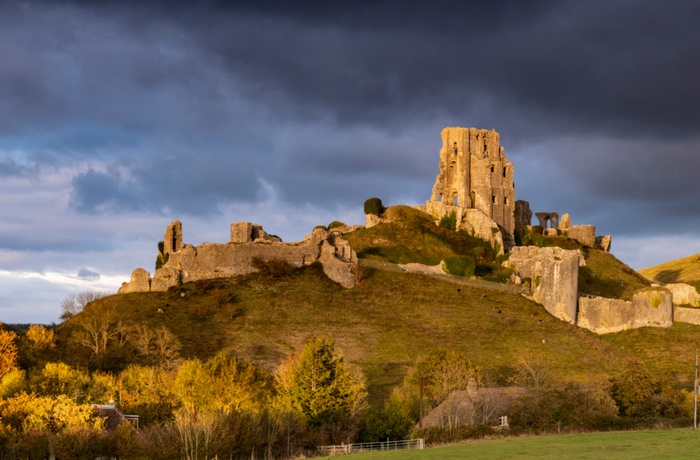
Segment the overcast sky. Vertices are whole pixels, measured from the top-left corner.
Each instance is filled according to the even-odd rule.
[[[230,222],[253,221],[287,241],[299,240],[315,226],[335,220],[363,224],[362,203],[377,195],[387,204],[420,204],[429,198],[438,168],[441,130],[445,125],[496,129],[515,170],[516,198],[530,201],[533,211],[570,212],[574,224],[596,224],[599,234],[613,234],[613,254],[636,269],[700,252],[700,89],[700,3],[694,0],[444,1],[362,1],[280,2],[259,0],[228,5],[216,2],[138,2],[2,1],[0,9],[0,322],[57,322],[61,302],[69,292],[91,289],[115,292],[137,266],[153,271],[158,242],[170,220],[182,220],[185,243],[227,242]]]

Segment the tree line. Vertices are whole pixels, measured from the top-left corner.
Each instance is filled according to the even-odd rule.
[[[500,384],[519,386],[526,390],[509,410],[511,425],[508,430],[495,431],[485,404],[479,408],[484,414],[473,419],[477,426],[462,426],[448,422],[439,427],[421,428],[419,419],[455,393],[472,385],[495,386],[494,377],[462,353],[442,348],[432,349],[410,366],[402,383],[391,390],[387,398],[370,400],[365,376],[360,368],[346,361],[330,336],[311,337],[298,352],[291,354],[274,370],[263,369],[244,359],[221,352],[206,360],[182,358],[178,337],[165,327],[125,322],[107,309],[93,311],[84,304],[73,310],[74,320],[67,338],[59,338],[53,328],[33,324],[22,332],[0,327],[0,459],[59,458],[95,458],[103,455],[137,459],[286,458],[312,454],[317,445],[424,437],[430,442],[443,442],[488,435],[621,429],[664,425],[689,425],[692,418],[692,392],[676,388],[670,381],[657,378],[633,360],[613,376],[584,384],[566,380],[541,356],[522,356],[505,375],[496,376]],[[139,430],[126,425],[110,431],[92,405],[113,402],[122,413],[139,415]],[[65,339],[85,352],[85,361],[64,362]],[[109,365],[112,360],[120,362],[120,368]]]

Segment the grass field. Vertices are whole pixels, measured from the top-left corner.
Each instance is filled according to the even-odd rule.
[[[657,266],[647,268],[639,271],[643,275],[649,279],[664,283],[688,283],[700,289],[700,254],[696,254],[688,257],[667,262]]]
[[[689,429],[673,430],[595,433],[507,438],[478,441],[419,450],[409,451],[377,452],[354,454],[346,457],[359,460],[380,460],[403,459],[429,460],[446,459],[492,459],[535,458],[539,460],[586,459],[696,459],[700,450],[700,432]]]

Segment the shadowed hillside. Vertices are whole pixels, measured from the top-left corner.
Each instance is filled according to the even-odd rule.
[[[694,286],[700,290],[700,254],[696,254],[691,256],[664,263],[656,266],[643,269],[639,272],[647,278],[656,282],[667,283],[686,283]]]

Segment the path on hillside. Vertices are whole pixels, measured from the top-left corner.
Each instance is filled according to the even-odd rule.
[[[479,279],[470,279],[458,276],[442,273],[442,274],[408,270],[404,269],[400,265],[387,262],[363,259],[359,259],[359,263],[360,267],[364,267],[388,271],[407,273],[415,273],[447,281],[456,284],[510,293],[525,294],[530,293],[527,289],[522,287],[487,281]]]

